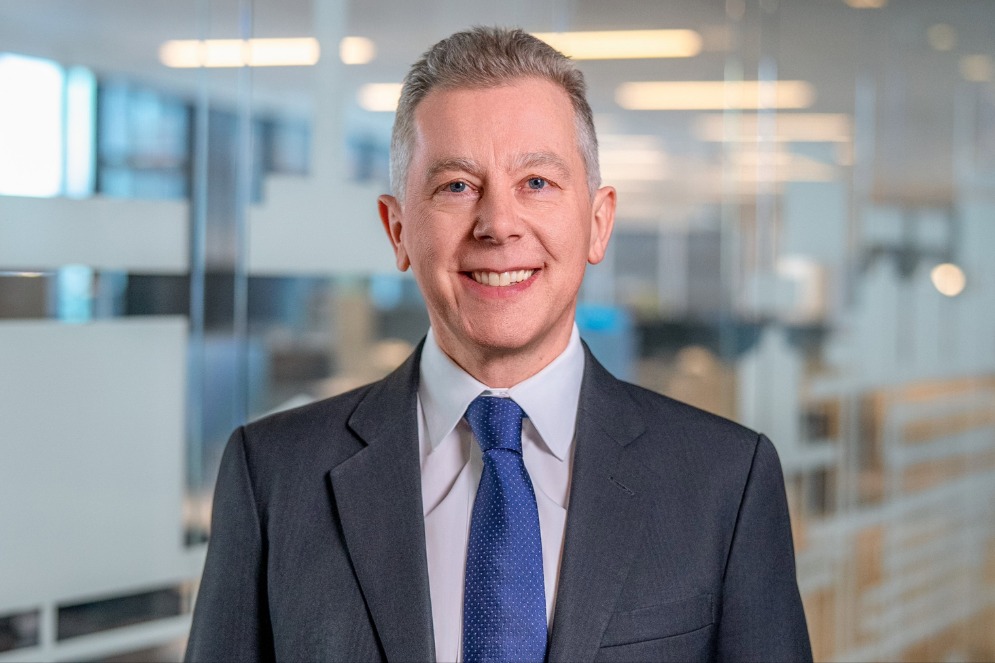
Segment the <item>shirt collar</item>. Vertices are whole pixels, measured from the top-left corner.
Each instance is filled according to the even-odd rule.
[[[567,459],[575,433],[577,410],[585,360],[578,330],[575,324],[567,346],[560,355],[535,375],[508,389],[491,389],[468,374],[443,352],[429,329],[420,360],[420,380],[418,393],[425,419],[431,450],[435,449],[457,425],[471,402],[480,394],[511,397],[523,409],[550,452],[560,460]]]

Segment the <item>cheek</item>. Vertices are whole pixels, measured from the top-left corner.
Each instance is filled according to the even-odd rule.
[[[577,263],[581,265],[586,264],[590,245],[590,227],[584,222],[577,221],[578,216],[571,216],[552,227],[548,227],[542,242],[554,258],[569,264]]]
[[[448,240],[444,233],[432,232],[426,232],[420,239],[423,260],[425,269],[430,270],[437,271],[445,268],[445,265],[449,262],[445,257],[451,252],[447,244]]]
[[[417,263],[420,267],[424,266],[432,260],[438,251],[433,225],[430,219],[421,217],[406,228],[405,244],[413,263]]]
[[[439,224],[434,225],[429,222],[418,224],[407,241],[413,269],[422,289],[440,290],[440,282],[444,281],[445,273],[449,271],[449,266],[453,261],[455,250],[452,234],[443,232]]]

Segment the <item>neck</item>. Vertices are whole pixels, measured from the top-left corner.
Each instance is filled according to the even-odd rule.
[[[442,350],[461,368],[474,378],[488,387],[494,389],[510,388],[535,375],[557,358],[567,348],[573,328],[572,324],[566,331],[519,348],[499,348],[472,346],[466,346],[443,337],[436,332],[436,340]]]

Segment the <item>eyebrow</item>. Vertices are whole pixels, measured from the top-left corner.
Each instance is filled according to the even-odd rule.
[[[482,170],[479,164],[472,159],[457,157],[450,157],[441,159],[433,163],[428,172],[428,179],[432,179],[441,173],[455,171],[463,171],[477,176]]]
[[[571,171],[564,159],[554,153],[548,152],[530,152],[518,156],[513,163],[513,170],[529,169],[540,167],[549,167],[555,169],[560,176],[568,175]]]
[[[560,176],[568,175],[571,171],[564,159],[552,152],[538,151],[540,152],[530,152],[519,155],[512,161],[511,167],[512,171],[544,167],[554,168]],[[443,173],[457,171],[461,171],[477,176],[482,175],[483,169],[479,163],[473,159],[461,157],[447,157],[435,161],[428,170],[427,176],[429,180]]]

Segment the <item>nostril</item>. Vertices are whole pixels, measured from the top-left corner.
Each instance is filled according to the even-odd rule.
[[[485,240],[502,241],[505,239],[517,237],[522,235],[521,227],[516,221],[508,219],[479,219],[475,225],[473,231],[474,238]]]

